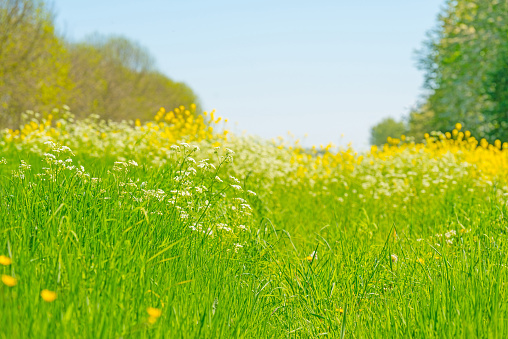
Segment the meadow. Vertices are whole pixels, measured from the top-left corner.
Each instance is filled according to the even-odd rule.
[[[307,149],[296,140],[268,140],[229,133],[225,121],[212,113],[196,114],[193,106],[159,111],[151,123],[102,121],[98,116],[76,121],[66,106],[45,116],[28,111],[21,129],[0,131],[0,338],[242,338],[503,338],[508,336],[507,254],[508,207],[508,143],[477,140],[459,124],[452,132],[427,134],[423,143],[401,137],[359,154],[350,147],[339,148],[330,144]]]

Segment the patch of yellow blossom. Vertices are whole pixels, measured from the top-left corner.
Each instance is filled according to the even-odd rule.
[[[0,255],[0,265],[8,266],[9,265],[13,262],[12,261],[9,257],[2,255]]]
[[[135,159],[148,158],[155,162],[165,161],[171,146],[183,142],[192,142],[206,148],[227,147],[234,149],[238,157],[249,171],[256,171],[272,177],[286,178],[290,181],[311,180],[334,178],[355,173],[369,167],[375,168],[380,174],[386,166],[397,166],[397,159],[408,159],[412,167],[418,166],[418,158],[435,159],[452,156],[455,163],[469,163],[468,170],[473,177],[488,181],[497,180],[504,184],[508,184],[508,143],[497,140],[491,145],[485,139],[477,140],[458,122],[452,132],[425,134],[425,139],[419,143],[404,135],[397,138],[388,138],[387,143],[381,147],[372,146],[370,151],[360,154],[354,151],[351,145],[339,148],[332,144],[309,148],[303,147],[298,139],[293,143],[288,143],[282,138],[272,143],[231,135],[222,123],[227,121],[221,117],[217,117],[214,111],[201,113],[196,112],[196,104],[189,107],[179,106],[169,111],[164,108],[159,110],[152,121],[144,122],[138,119],[130,122],[108,122],[99,120],[99,116],[92,116],[83,120],[74,120],[67,107],[44,117],[32,112],[25,114],[24,124],[18,130],[5,130],[0,133],[0,147],[13,145],[19,149],[44,150],[44,142],[51,141],[81,152],[89,152],[91,156],[100,157],[106,155]],[[247,169],[235,168],[241,174]],[[55,122],[54,115],[59,117]],[[403,185],[410,186],[408,181]]]
[[[162,312],[160,309],[151,307],[147,307],[147,312],[149,315],[148,321],[150,324],[154,324],[160,316],[161,316]]]
[[[7,275],[2,275],[1,278],[2,282],[7,286],[9,287],[13,287],[17,285],[17,279],[11,276]]]
[[[40,296],[41,294],[42,299],[47,302],[53,302],[55,299],[56,301],[57,296],[56,292],[51,291],[46,289],[44,289],[43,291],[42,289]]]
[[[487,180],[497,179],[506,184],[508,177],[508,143],[497,140],[491,145],[485,139],[477,140],[469,131],[461,132],[462,125],[457,123],[451,133],[433,133],[433,135],[425,134],[425,141],[422,143],[408,142],[401,144],[397,139],[389,138],[388,143],[381,148],[372,145],[370,152],[366,156],[370,158],[385,160],[406,153],[412,154],[425,153],[432,158],[440,158],[448,154],[453,155],[458,161],[472,165],[471,174],[477,177]]]

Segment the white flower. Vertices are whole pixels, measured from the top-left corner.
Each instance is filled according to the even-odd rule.
[[[317,253],[318,252],[314,251],[306,257],[307,260],[311,262],[313,261],[317,261],[318,258]]]
[[[445,234],[446,238],[449,238],[456,235],[456,231],[455,230],[451,230],[446,233]]]
[[[397,263],[398,261],[398,256],[394,254],[391,255],[391,260],[393,263]]]

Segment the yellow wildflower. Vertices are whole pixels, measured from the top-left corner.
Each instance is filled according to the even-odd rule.
[[[148,315],[149,313],[149,317],[148,321],[150,324],[154,324],[159,317],[161,316],[162,312],[160,309],[151,307],[148,307],[147,310]]]
[[[49,302],[53,302],[57,297],[57,293],[52,291],[45,289],[41,291],[41,296],[44,301]]]
[[[12,287],[17,285],[17,279],[11,276],[7,275],[2,275],[1,279],[4,284],[9,287]]]
[[[315,260],[317,260],[317,254],[314,250],[311,254],[306,257],[306,261],[307,259],[310,263],[311,262]]]
[[[12,261],[9,257],[2,255],[0,255],[0,264],[6,266],[10,265],[12,262]]]

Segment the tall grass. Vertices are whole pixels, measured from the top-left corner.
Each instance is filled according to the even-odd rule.
[[[145,126],[83,125],[62,121],[67,133],[49,135],[33,131],[17,141],[12,130],[3,133],[0,171],[0,274],[7,280],[0,284],[0,337],[49,338],[168,338],[299,338],[326,337],[377,338],[404,337],[427,338],[483,337],[502,338],[508,336],[506,246],[508,188],[504,174],[506,151],[459,147],[457,143],[390,146],[361,156],[350,150],[320,153],[243,137],[195,140],[190,144],[167,144],[159,134]],[[91,143],[83,138],[83,129],[91,137],[100,127],[108,133]],[[496,172],[484,170],[471,158],[496,164]],[[43,289],[56,293],[56,299],[48,298]]]

